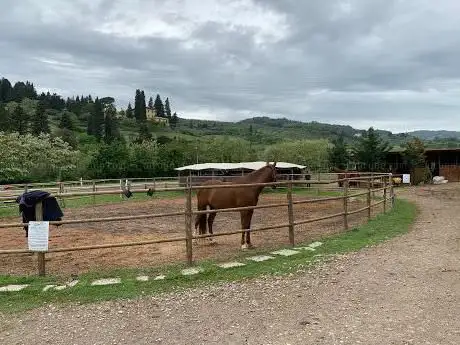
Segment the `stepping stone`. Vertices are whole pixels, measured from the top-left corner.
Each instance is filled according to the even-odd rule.
[[[265,261],[270,259],[274,259],[274,257],[272,256],[264,255],[261,255],[257,256],[249,257],[248,260],[251,260],[257,262]]]
[[[318,242],[314,242],[308,245],[309,247],[314,248],[321,246],[323,243],[321,242],[316,241]]]
[[[229,262],[220,264],[216,265],[218,266],[225,269],[229,268],[245,266],[245,264],[244,263],[236,262]]]
[[[165,276],[163,275],[159,275],[155,277],[154,280],[164,280],[165,278]]]
[[[64,289],[68,287],[74,287],[78,282],[78,280],[74,280],[70,282],[63,285],[57,286],[53,285],[54,290],[58,290],[59,291]]]
[[[298,247],[293,249],[299,250],[303,250],[312,251],[312,252],[317,250],[315,248],[307,247]]]
[[[198,273],[203,271],[203,269],[199,268],[187,268],[189,269],[184,269],[181,271],[182,275],[191,275],[198,274]]]
[[[30,285],[28,284],[13,284],[1,287],[0,288],[0,292],[7,292],[20,291]]]
[[[281,249],[283,250],[274,251],[276,252],[271,252],[271,254],[278,255],[287,256],[291,256],[297,254],[299,254],[299,251],[292,250],[288,249]]]
[[[148,281],[149,279],[149,277],[147,276],[140,276],[136,277],[136,280],[141,281]]]
[[[106,279],[101,279],[93,281],[91,284],[92,286],[99,285],[106,285],[117,284],[121,283],[121,279],[119,278],[104,278]]]

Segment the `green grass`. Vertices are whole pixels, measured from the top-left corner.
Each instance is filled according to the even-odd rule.
[[[129,199],[123,197],[122,199],[119,194],[111,195],[106,195],[88,196],[71,199],[64,199],[63,202],[58,199],[60,204],[63,209],[68,208],[76,208],[85,207],[93,205],[103,205],[123,203],[130,203],[141,202],[146,200],[157,199],[169,199],[181,197],[184,197],[184,192],[178,191],[158,191],[151,197],[144,193],[136,193]],[[314,196],[336,196],[340,194],[340,192],[330,191],[318,191],[314,188],[310,189],[297,188],[293,188],[293,192],[297,195]],[[0,218],[5,217],[10,217],[19,216],[18,204],[14,203],[9,207],[0,208]],[[284,188],[270,189],[267,188],[261,193],[266,194],[286,194],[286,189]],[[193,197],[195,197],[195,193],[193,193]]]
[[[74,287],[59,291],[52,291],[42,292],[43,287],[47,284],[64,283],[64,278],[50,277],[26,277],[0,276],[0,285],[27,283],[32,284],[21,292],[1,293],[0,304],[0,311],[7,313],[18,312],[38,307],[42,305],[52,303],[56,304],[73,302],[86,303],[107,300],[131,298],[181,290],[181,289],[231,281],[239,281],[264,275],[282,275],[295,272],[326,258],[331,255],[354,251],[370,246],[407,232],[417,213],[416,207],[411,203],[401,200],[396,200],[395,207],[385,214],[380,214],[364,225],[334,236],[322,239],[323,245],[314,252],[303,251],[299,254],[289,257],[280,256],[275,259],[257,263],[245,260],[246,266],[224,270],[216,266],[214,261],[208,260],[197,263],[205,270],[201,274],[190,276],[181,276],[180,271],[185,265],[171,265],[155,268],[135,269],[122,269],[103,272],[99,271],[83,274],[77,278],[81,281]],[[121,284],[110,286],[90,286],[90,282],[94,279],[103,277],[119,277],[123,279]],[[140,274],[145,274],[151,277],[157,274],[167,275],[165,280],[141,282],[136,281],[135,277]],[[241,253],[232,259],[242,260],[246,257],[261,253],[264,251],[260,249],[254,251]],[[301,246],[309,243],[300,244],[296,246]]]

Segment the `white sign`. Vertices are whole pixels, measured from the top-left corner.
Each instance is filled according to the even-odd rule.
[[[49,221],[30,221],[28,229],[28,242],[29,250],[34,251],[48,251],[49,229]]]
[[[402,182],[406,184],[410,184],[410,174],[403,174],[403,177]]]

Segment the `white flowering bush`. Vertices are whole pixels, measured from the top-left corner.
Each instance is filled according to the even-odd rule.
[[[54,138],[47,134],[41,134],[40,136],[24,135],[20,135],[17,133],[7,133],[0,132],[0,181],[4,183],[9,183],[25,181],[52,179],[56,179],[64,173],[68,173],[76,168],[76,163],[80,152],[72,150],[71,146],[58,137]]]

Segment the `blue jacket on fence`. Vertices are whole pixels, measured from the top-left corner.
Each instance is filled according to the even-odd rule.
[[[55,197],[50,195],[50,193],[43,191],[38,190],[24,193],[16,198],[16,201],[19,205],[19,210],[22,215],[23,223],[27,223],[30,221],[36,221],[35,212],[35,207],[38,202],[42,202],[43,208],[43,221],[60,221],[64,215]],[[26,237],[28,237],[28,226],[24,226],[26,233]]]

